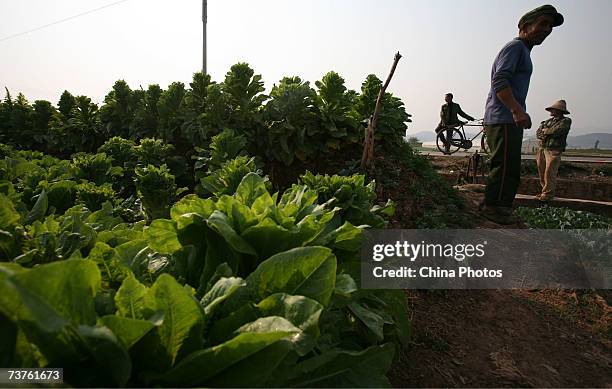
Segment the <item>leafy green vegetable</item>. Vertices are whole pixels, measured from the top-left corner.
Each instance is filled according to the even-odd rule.
[[[546,206],[535,208],[530,208],[520,207],[515,211],[528,226],[532,228],[555,229],[611,229],[612,223],[608,218],[588,212],[571,210],[571,209]]]

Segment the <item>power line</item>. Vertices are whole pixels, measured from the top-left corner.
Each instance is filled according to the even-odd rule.
[[[0,42],[20,36],[33,32],[43,29],[47,27],[51,26],[68,21],[85,15],[93,13],[112,6],[125,2],[130,0],[120,0],[95,9],[94,9],[75,15],[50,23],[22,32],[1,38],[0,37]]]

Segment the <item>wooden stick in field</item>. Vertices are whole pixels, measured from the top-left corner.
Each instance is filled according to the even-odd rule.
[[[393,64],[389,76],[379,92],[376,103],[374,112],[368,123],[366,130],[365,128],[364,147],[361,163],[362,168],[370,167],[371,164],[374,158],[374,135],[377,125],[379,115],[382,108],[382,101],[387,88],[393,76],[398,63],[402,56],[398,51],[395,55]]]

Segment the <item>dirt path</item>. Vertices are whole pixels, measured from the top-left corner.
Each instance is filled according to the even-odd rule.
[[[556,299],[542,299],[542,292],[498,291],[426,291],[407,293],[413,322],[413,343],[401,353],[389,376],[394,387],[612,387],[612,348],[609,335],[610,307],[604,302],[600,309],[599,327],[580,323],[573,318],[563,317],[555,306],[549,304]]]
[[[529,291],[491,290],[458,290],[454,291],[406,291],[413,327],[413,341],[403,351],[388,375],[394,387],[612,387],[612,312],[610,291],[576,293],[572,291],[552,290]],[[481,195],[471,192],[464,192],[468,212],[477,222],[479,228],[500,228],[500,226],[480,218],[476,209]],[[516,225],[509,228],[520,228],[524,226]]]

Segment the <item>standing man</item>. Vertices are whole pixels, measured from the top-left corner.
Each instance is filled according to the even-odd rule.
[[[435,131],[439,134],[441,130],[446,130],[446,137],[443,131],[440,138],[444,142],[447,152],[450,148],[450,141],[453,131],[451,127],[457,125],[462,124],[458,117],[458,115],[473,122],[474,118],[462,111],[462,110],[459,104],[453,102],[453,94],[448,92],[445,96],[446,103],[441,106],[440,116],[441,120]],[[446,142],[448,138],[449,142]]]
[[[493,64],[491,74],[491,88],[486,102],[484,123],[489,147],[491,151],[490,164],[490,171],[485,191],[484,207],[482,209],[483,216],[500,224],[511,224],[516,221],[512,214],[512,205],[520,182],[521,152],[523,130],[531,128],[531,119],[527,112],[525,103],[529,87],[530,78],[533,70],[530,54],[532,48],[543,43],[554,27],[562,25],[564,18],[552,5],[543,5],[523,15],[519,21],[519,36],[505,45],[498,54]]]
[[[536,198],[544,202],[552,200],[555,194],[557,173],[561,160],[561,154],[565,150],[567,143],[567,138],[571,125],[571,119],[563,116],[568,113],[565,100],[560,100],[545,109],[550,112],[551,118],[542,122],[536,133],[538,140],[538,149],[536,159],[542,192]]]

